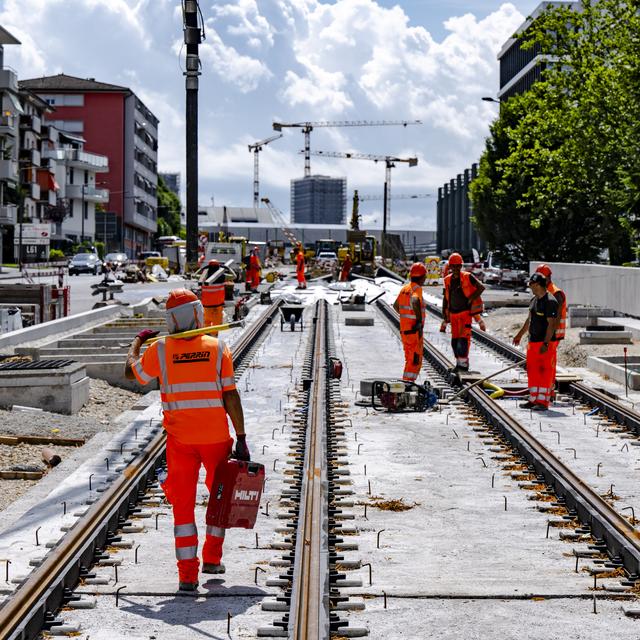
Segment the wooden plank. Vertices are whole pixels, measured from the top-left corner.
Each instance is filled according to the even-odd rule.
[[[81,439],[62,438],[50,436],[34,436],[22,435],[18,436],[0,435],[0,444],[12,445],[16,445],[21,443],[39,445],[53,444],[61,446],[78,447],[84,445],[85,440]]]

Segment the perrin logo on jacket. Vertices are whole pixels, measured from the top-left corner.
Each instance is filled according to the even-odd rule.
[[[254,501],[258,499],[259,495],[259,492],[255,490],[248,491],[246,490],[236,490],[234,496],[234,500]]]
[[[210,351],[201,351],[199,352],[194,352],[177,354],[173,354],[173,364],[178,364],[198,362],[209,362],[210,358]]]

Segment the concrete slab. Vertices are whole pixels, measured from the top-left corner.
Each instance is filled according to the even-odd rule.
[[[608,317],[598,316],[597,324],[601,326],[614,325],[623,325],[625,330],[626,331],[631,332],[634,340],[640,340],[640,319],[624,317]]]
[[[361,327],[374,325],[374,319],[373,315],[367,314],[350,314],[344,316],[344,322],[346,326],[357,326]]]
[[[632,344],[632,333],[629,331],[605,331],[582,331],[579,335],[580,344]]]

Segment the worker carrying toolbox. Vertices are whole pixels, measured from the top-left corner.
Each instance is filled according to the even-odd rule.
[[[445,333],[447,324],[451,324],[451,343],[456,362],[454,371],[463,372],[469,371],[469,355],[472,331],[472,322],[474,317],[479,318],[483,310],[481,296],[485,287],[470,273],[463,271],[463,260],[460,254],[452,253],[448,259],[449,274],[444,278],[443,313],[444,319],[439,330]]]
[[[567,314],[567,301],[565,292],[552,282],[552,271],[549,265],[543,263],[537,267],[536,272],[544,276],[547,282],[547,291],[554,296],[560,307],[559,312],[558,323],[555,330],[555,337],[558,343],[556,348],[552,365],[554,373],[552,385],[551,400],[555,399],[556,392],[555,391],[557,371],[557,357],[558,359],[557,349],[560,345],[560,342],[565,338]]]
[[[409,272],[410,282],[402,287],[397,298],[393,304],[394,309],[400,316],[400,329],[405,359],[405,365],[402,379],[409,382],[416,382],[422,367],[423,351],[423,330],[425,319],[425,311],[426,307],[423,297],[422,287],[426,278],[427,272],[424,264],[417,262],[412,265]]]
[[[209,261],[200,278],[201,286],[201,299],[204,309],[204,322],[205,326],[214,326],[223,324],[223,313],[225,301],[225,289],[226,271],[224,266],[217,260],[213,259]]]
[[[540,273],[535,273],[530,276],[529,285],[534,296],[530,304],[528,317],[523,326],[513,339],[513,343],[517,346],[528,330],[528,339],[526,362],[529,390],[529,400],[519,406],[534,411],[544,411],[548,409],[553,390],[552,386],[555,378],[555,367],[558,339],[556,332],[559,322],[560,306],[557,300],[547,289],[547,279]]]
[[[145,329],[134,338],[127,357],[124,375],[129,379],[137,379],[143,386],[158,378],[163,412],[163,426],[167,434],[166,454],[167,476],[161,486],[173,510],[175,543],[180,589],[190,591],[197,590],[199,572],[198,535],[195,519],[195,506],[199,471],[202,464],[206,468],[206,487],[211,490],[218,468],[226,463],[232,452],[233,441],[229,433],[227,414],[231,419],[236,435],[234,458],[248,463],[250,457],[245,435],[243,409],[235,384],[232,356],[227,346],[215,336],[203,335],[182,339],[170,335],[201,328],[204,324],[203,306],[194,293],[185,289],[172,290],[166,303],[166,318],[169,335],[152,343],[140,358],[140,349],[145,341],[156,336],[158,332]],[[221,561],[225,531],[223,527],[207,526],[202,555],[203,573],[214,574],[224,573],[225,568]]]

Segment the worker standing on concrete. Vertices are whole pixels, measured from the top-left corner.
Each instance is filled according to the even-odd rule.
[[[256,291],[260,283],[260,274],[262,266],[259,257],[259,251],[258,247],[253,247],[250,257],[249,272],[250,270],[250,279],[249,286],[252,291]]]
[[[554,373],[552,385],[551,399],[555,400],[555,387],[557,371],[557,349],[560,345],[559,343],[564,339],[566,331],[567,309],[567,302],[565,292],[554,284],[551,279],[552,273],[551,269],[548,264],[543,263],[537,267],[536,272],[542,274],[547,281],[547,291],[555,297],[560,307],[559,311],[558,324],[555,331],[556,340],[558,344],[555,352],[555,356],[552,364]]]
[[[529,390],[529,400],[519,406],[522,408],[531,409],[535,411],[547,411],[550,401],[554,376],[554,363],[558,344],[555,331],[558,325],[559,307],[557,300],[547,289],[547,281],[541,273],[534,273],[529,280],[529,285],[534,296],[531,302],[527,319],[513,341],[515,345],[519,345],[524,334],[528,331],[529,337],[526,365]]]
[[[296,273],[298,285],[297,286],[298,289],[306,289],[307,287],[306,279],[305,274],[305,267],[306,269],[304,250],[302,244],[298,242],[298,249],[296,257]]]
[[[469,355],[471,339],[472,321],[475,316],[479,316],[483,309],[481,296],[485,288],[472,274],[462,270],[463,264],[462,257],[457,253],[453,253],[449,258],[448,265],[450,273],[444,278],[443,319],[440,330],[444,333],[447,324],[451,323],[451,343],[456,360],[455,371],[469,371]]]
[[[397,298],[393,304],[394,309],[400,314],[400,329],[405,358],[405,365],[402,379],[416,384],[422,366],[423,350],[423,330],[425,319],[425,304],[422,289],[427,273],[424,263],[414,263],[409,272],[410,282],[402,287]]]
[[[227,415],[231,418],[236,434],[235,458],[249,461],[250,455],[246,442],[243,411],[239,395],[235,386],[232,358],[228,347],[218,338],[202,335],[187,339],[172,339],[171,335],[150,345],[140,359],[140,347],[148,339],[157,335],[156,331],[144,330],[133,340],[125,366],[125,376],[144,385],[158,378],[163,412],[163,425],[167,434],[166,457],[168,474],[162,485],[166,498],[173,508],[175,544],[180,590],[197,590],[199,568],[197,531],[194,514],[200,465],[206,468],[206,485],[210,492],[217,466],[231,455],[233,441],[229,434]],[[171,292],[166,304],[166,317],[169,335],[202,327],[204,322],[203,306],[192,291],[178,289]],[[204,573],[214,574],[225,573],[225,568],[221,561],[225,530],[207,526],[202,555]]]
[[[207,266],[203,271],[199,279],[201,286],[201,299],[204,309],[204,326],[215,326],[223,323],[223,314],[225,299],[225,267],[217,260],[213,259],[208,262]]]
[[[339,281],[342,282],[347,282],[350,276],[352,265],[351,255],[348,252],[343,262],[343,264],[341,269]]]

